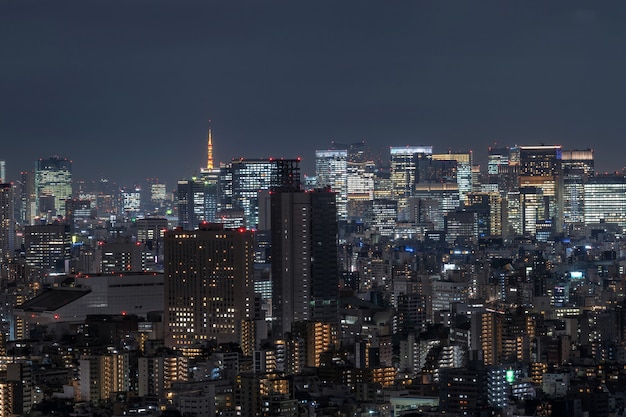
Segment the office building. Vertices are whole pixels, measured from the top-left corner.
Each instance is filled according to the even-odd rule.
[[[383,199],[377,199],[372,201],[371,216],[371,228],[377,232],[380,236],[389,237],[393,236],[396,228],[398,213],[398,202],[393,200]]]
[[[529,198],[521,198],[521,212],[525,215],[524,223],[526,227],[524,232],[533,235],[536,227],[532,222],[549,220],[554,224],[555,232],[561,232],[563,224],[563,189],[562,158],[562,150],[560,145],[542,145],[538,146],[519,146],[520,159],[519,170],[519,187],[528,189],[525,194]]]
[[[141,191],[137,186],[133,189],[120,190],[120,207],[121,211],[120,213],[124,219],[136,219],[138,215],[141,211]]]
[[[36,162],[35,175],[35,185],[37,216],[43,218],[50,217],[65,216],[65,201],[72,198],[72,162],[67,159],[55,156],[45,159],[40,159]]]
[[[518,186],[519,158],[519,148],[515,147],[511,148],[499,148],[491,147],[488,149],[487,172],[487,182],[490,186],[494,186],[488,190],[490,191],[494,188],[503,198],[508,192],[517,190]]]
[[[242,210],[246,229],[257,230],[259,226],[259,193],[275,188],[297,183],[300,188],[300,159],[248,159],[240,158],[220,168],[220,210]]]
[[[403,220],[406,214],[406,210],[409,198],[413,195],[413,190],[414,186],[417,181],[417,172],[418,158],[422,158],[432,155],[432,146],[409,146],[405,147],[391,147],[390,149],[391,199],[398,201],[398,211],[400,219]]]
[[[70,227],[70,231],[72,235],[88,235],[88,230],[91,226],[89,220],[95,218],[95,209],[92,209],[92,204],[90,200],[71,199],[65,201],[66,211],[66,222]]]
[[[462,153],[456,153],[450,152],[443,154],[432,154],[432,161],[443,161],[454,162],[456,166],[454,171],[454,178],[450,178],[458,184],[458,188],[461,201],[464,201],[467,194],[472,191],[472,152]],[[438,182],[446,182],[445,178],[441,177]]]
[[[446,236],[446,241],[450,244],[460,244],[472,242],[475,242],[478,237],[478,217],[475,211],[456,210],[446,214],[444,218],[444,229]]]
[[[168,219],[160,217],[148,217],[141,219],[137,219],[136,223],[137,229],[137,242],[143,243],[143,270],[159,270],[162,268],[164,253],[164,240],[165,232],[168,227]]]
[[[584,223],[584,208],[585,204],[584,193],[584,185],[588,180],[594,176],[594,165],[593,150],[588,149],[586,150],[563,150],[562,155],[563,185],[563,218],[564,226],[569,229],[575,225],[579,225]]]
[[[203,221],[214,222],[216,218],[217,206],[217,185],[202,178],[195,177],[189,180],[179,180],[177,192],[178,218],[178,225],[185,230],[192,230]]]
[[[251,231],[224,229],[222,225],[213,223],[202,223],[199,229],[191,231],[179,229],[167,232],[165,236],[165,302],[166,342],[169,346],[180,347],[214,340],[219,343],[240,342],[243,322],[250,319],[253,313],[254,237]]]
[[[48,225],[26,226],[24,234],[27,278],[29,282],[34,283],[41,282],[45,276],[52,275],[60,275],[66,273],[66,263],[70,258],[71,238],[69,225],[61,224],[50,224]]]
[[[376,168],[373,161],[357,162],[352,162],[348,161],[346,168],[347,178],[347,215],[348,219],[353,219],[359,221],[363,221],[364,217],[374,198],[375,182],[375,172]]]
[[[291,331],[292,322],[305,321],[335,322],[337,318],[337,304],[339,277],[337,250],[337,233],[338,227],[336,217],[335,194],[328,189],[305,192],[296,188],[289,189],[285,187],[271,192],[271,238],[273,293],[272,301],[274,321],[273,338],[281,340],[285,332]]]
[[[429,230],[436,230],[443,231],[445,215],[450,212],[454,211],[460,207],[460,199],[458,185],[454,183],[420,183],[415,186],[414,196],[411,200],[410,222],[419,223],[427,223],[431,225]]]
[[[503,232],[503,209],[502,198],[499,192],[473,192],[466,195],[465,204],[466,211],[474,211],[477,215],[477,231],[479,239],[491,236],[501,236]]]
[[[316,150],[315,155],[315,164],[317,183],[318,188],[329,187],[337,196],[336,204],[337,206],[337,213],[339,220],[347,220],[348,179],[347,164],[348,150]]]
[[[588,180],[584,185],[584,224],[591,225],[601,223],[615,224],[622,228],[626,227],[626,180],[623,174],[610,174],[608,175],[598,175]]]

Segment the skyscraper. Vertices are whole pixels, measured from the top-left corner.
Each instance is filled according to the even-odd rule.
[[[563,183],[563,217],[564,225],[567,227],[584,222],[584,207],[585,203],[584,196],[584,185],[588,180],[594,176],[594,163],[593,150],[588,149],[586,150],[563,150],[562,155]]]
[[[49,213],[53,216],[65,216],[65,201],[72,198],[72,162],[67,159],[55,156],[45,159],[40,159],[36,162],[35,175],[35,188],[37,203],[37,215],[41,217],[46,217]]]
[[[347,175],[347,164],[348,150],[316,150],[315,154],[316,158],[315,163],[317,183],[318,188],[329,187],[333,191],[337,193],[337,213],[340,220],[347,220],[347,196],[348,192]]]
[[[11,184],[4,183],[0,183],[0,260],[11,256],[14,250],[15,238],[15,225],[13,201],[13,189]]]
[[[221,168],[220,177],[220,210],[238,209],[243,211],[246,229],[257,230],[259,221],[259,192],[297,182],[299,189],[300,177],[299,159],[250,159],[240,158]]]
[[[623,175],[615,174],[598,175],[588,180],[584,185],[584,221],[586,225],[601,223],[611,223],[619,225],[622,229],[626,228],[626,179]]]
[[[417,158],[421,155],[432,155],[432,146],[409,146],[405,147],[390,147],[390,164],[391,175],[392,199],[398,201],[398,216],[404,220],[407,216],[406,211],[408,200],[413,194],[414,186],[417,180]]]
[[[451,152],[443,154],[432,154],[432,159],[440,161],[456,161],[456,176],[455,180],[458,184],[458,188],[461,201],[464,201],[467,194],[472,191],[472,152],[462,153],[454,153]]]
[[[61,224],[48,224],[44,225],[29,226],[25,227],[25,232],[24,237],[25,241],[26,269],[29,282],[41,282],[45,275],[60,275],[66,272],[65,262],[69,260],[70,256],[71,238],[69,225]]]
[[[165,311],[166,343],[170,346],[183,346],[215,340],[219,343],[240,342],[242,322],[251,318],[253,307],[254,236],[253,232],[242,230],[228,230],[218,223],[201,223],[200,229],[191,231],[179,229],[167,232],[165,236]]]
[[[178,217],[178,225],[185,230],[193,230],[200,223],[204,221],[214,222],[217,209],[217,186],[216,181],[211,181],[208,179],[195,177],[188,180],[179,180],[177,193]],[[209,176],[211,172],[204,175]]]
[[[562,156],[562,150],[560,145],[541,145],[537,146],[520,146],[519,184],[520,193],[529,197],[521,200],[521,211],[526,214],[524,226],[530,234],[534,234],[535,226],[530,221],[538,222],[549,221],[554,225],[554,232],[561,232],[563,222],[563,180],[561,160]],[[536,212],[536,214],[530,214],[530,210]],[[526,201],[529,205],[524,208]]]
[[[272,301],[275,322],[273,337],[278,339],[282,338],[285,332],[291,331],[291,326],[294,322],[311,320],[325,322],[335,322],[337,315],[337,303],[339,274],[337,252],[337,227],[335,193],[327,189],[306,192],[296,189],[273,190],[271,197],[271,225],[273,294]]]

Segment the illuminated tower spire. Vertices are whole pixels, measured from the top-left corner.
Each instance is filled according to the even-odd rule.
[[[211,171],[214,167],[213,160],[213,152],[212,137],[212,133],[210,127],[208,130],[208,135],[207,156],[207,169]]]

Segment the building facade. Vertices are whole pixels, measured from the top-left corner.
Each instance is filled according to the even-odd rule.
[[[198,230],[190,231],[180,230],[168,231],[165,236],[165,291],[166,343],[171,346],[183,346],[215,340],[219,343],[240,342],[242,323],[251,317],[253,305],[254,243],[253,232],[238,229],[232,230],[224,229],[222,225],[213,223],[202,223]]]

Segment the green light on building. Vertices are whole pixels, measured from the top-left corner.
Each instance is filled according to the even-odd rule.
[[[509,383],[513,383],[515,379],[515,374],[514,370],[507,370],[506,373],[506,381]]]

